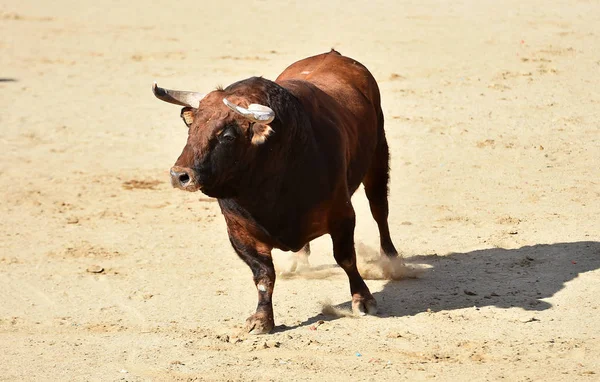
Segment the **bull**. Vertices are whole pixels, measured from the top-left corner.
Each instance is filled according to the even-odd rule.
[[[287,68],[273,81],[260,77],[252,77],[205,94],[160,88],[154,82],[153,93],[161,100],[183,106],[181,116],[188,128],[187,142],[181,154],[170,171],[172,186],[187,191],[200,191],[208,196],[216,198],[226,222],[229,239],[235,252],[251,269],[258,296],[257,311],[246,320],[246,329],[253,334],[269,333],[274,327],[272,299],[276,276],[271,253],[274,247],[284,251],[309,251],[308,243],[319,236],[330,234],[335,260],[348,276],[354,313],[360,315],[376,313],[377,303],[358,271],[354,244],[355,212],[350,198],[362,182],[372,215],[378,226],[382,256],[397,257],[398,253],[390,237],[388,218],[389,149],[384,130],[384,119],[377,82],[367,68],[357,61],[332,50],[326,53],[300,60]]]

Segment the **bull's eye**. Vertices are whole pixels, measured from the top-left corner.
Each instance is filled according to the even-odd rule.
[[[226,129],[223,133],[219,135],[219,141],[222,142],[233,142],[236,138],[235,133],[230,129]]]

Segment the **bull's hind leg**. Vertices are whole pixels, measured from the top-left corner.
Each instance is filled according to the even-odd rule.
[[[355,218],[353,209],[351,216],[339,217],[337,221],[333,222],[330,227],[330,234],[332,239],[334,255],[336,261],[344,270],[349,278],[350,288],[352,296],[352,308],[355,314],[363,315],[366,314],[375,314],[377,310],[377,304],[360,274],[357,268],[354,240]]]
[[[391,257],[398,256],[398,253],[391,239],[389,230],[388,219],[389,212],[388,199],[389,163],[389,149],[382,128],[381,129],[381,135],[373,161],[363,181],[366,195],[368,199],[372,215],[378,226],[380,237],[380,243],[381,253]]]

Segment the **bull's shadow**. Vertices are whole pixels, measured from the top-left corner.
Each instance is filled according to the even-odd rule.
[[[419,278],[388,282],[382,291],[373,293],[378,302],[380,317],[393,316],[411,316],[429,309],[433,311],[450,310],[471,307],[495,306],[502,308],[519,307],[527,310],[538,311],[549,309],[553,306],[542,299],[550,297],[565,287],[565,283],[575,278],[580,274],[600,268],[600,242],[587,241],[570,243],[543,244],[512,249],[493,248],[465,253],[454,253],[446,256],[428,255],[410,257],[406,259],[407,264],[424,264],[429,266]],[[306,320],[301,326],[311,324],[321,319],[331,320],[335,317],[325,317],[321,314]],[[350,301],[336,307],[350,310]]]
[[[380,303],[382,315],[399,316],[412,315],[430,309],[434,311],[458,309],[468,307],[496,306],[502,308],[520,307],[526,310],[540,311],[551,308],[551,304],[542,300],[552,296],[563,288],[567,282],[575,278],[580,274],[600,268],[600,242],[575,242],[528,246],[509,250],[498,248],[481,250],[465,253],[456,253],[445,256],[418,256],[409,258],[407,263],[426,264],[430,266],[419,279],[388,283],[381,292],[374,294]]]

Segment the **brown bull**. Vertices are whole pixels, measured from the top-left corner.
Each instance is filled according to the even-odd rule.
[[[362,64],[333,50],[327,53],[304,59],[289,66],[274,82],[260,77],[253,77],[203,95],[199,93],[168,90],[153,86],[154,94],[162,100],[184,106],[181,115],[189,129],[187,143],[171,171],[173,186],[188,191],[200,191],[217,199],[226,221],[230,241],[237,254],[251,268],[258,293],[257,312],[247,319],[247,329],[253,333],[268,333],[274,326],[272,295],[276,276],[271,255],[272,249],[299,251],[312,240],[324,234],[331,234],[335,259],[348,275],[352,297],[352,307],[356,314],[375,314],[376,302],[357,269],[354,241],[355,214],[351,201],[352,194],[363,183],[373,216],[378,225],[382,253],[388,256],[398,256],[388,229],[388,205],[389,151],[384,132],[384,121],[377,82]]]

